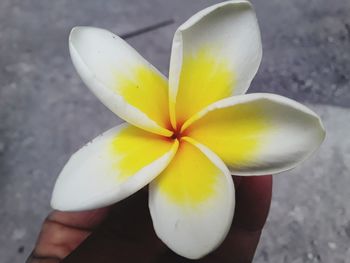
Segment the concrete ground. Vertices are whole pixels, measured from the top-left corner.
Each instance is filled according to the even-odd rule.
[[[32,248],[42,221],[49,210],[49,199],[56,176],[71,154],[88,141],[120,121],[95,98],[82,83],[73,68],[68,54],[67,39],[70,29],[76,25],[91,25],[107,28],[120,34],[172,18],[176,20],[174,24],[155,31],[128,39],[128,42],[162,71],[167,72],[172,36],[178,25],[196,11],[215,1],[163,0],[146,1],[112,0],[62,0],[58,1],[30,0],[0,0],[0,7],[0,230],[0,261],[6,263],[23,262]],[[255,262],[289,262],[293,263],[310,262],[338,263],[350,262],[350,142],[349,138],[350,122],[349,114],[350,100],[349,84],[350,72],[350,1],[346,0],[279,0],[261,1],[255,0],[254,3],[262,32],[264,55],[261,67],[249,92],[264,91],[278,93],[305,103],[322,117],[327,130],[327,139],[319,151],[311,158],[292,171],[275,176],[273,201],[269,218],[256,254]]]

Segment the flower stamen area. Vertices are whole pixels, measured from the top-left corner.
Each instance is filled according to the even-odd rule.
[[[181,129],[178,129],[173,131],[173,135],[169,138],[174,139],[180,140],[183,135],[181,132]]]

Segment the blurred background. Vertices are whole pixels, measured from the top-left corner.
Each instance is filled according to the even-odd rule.
[[[121,122],[118,118],[102,105],[83,84],[74,70],[69,57],[67,40],[70,29],[77,25],[88,25],[106,28],[118,34],[126,34],[135,30],[173,19],[174,23],[156,30],[129,38],[128,42],[164,73],[167,75],[172,37],[177,27],[186,19],[197,11],[215,2],[204,0],[154,0],[150,1],[138,0],[62,0],[56,1],[34,0],[0,0],[0,230],[0,261],[4,263],[23,262],[32,249],[42,221],[50,210],[49,201],[54,182],[60,170],[73,152],[100,133]],[[303,102],[320,115],[327,129],[327,138],[319,151],[311,158],[294,170],[274,177],[274,191],[270,214],[254,262],[324,262],[328,263],[350,262],[350,110],[350,0],[270,0],[262,1],[254,0],[254,4],[260,24],[264,51],[262,64],[249,92],[263,91],[277,93]]]

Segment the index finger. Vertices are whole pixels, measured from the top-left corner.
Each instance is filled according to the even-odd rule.
[[[36,244],[34,249],[27,261],[28,263],[43,262],[58,262],[69,254],[85,240],[91,233],[106,217],[109,211],[109,207],[89,211],[77,212],[68,212],[54,211],[46,218],[44,222]]]

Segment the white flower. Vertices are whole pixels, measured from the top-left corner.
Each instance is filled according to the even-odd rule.
[[[92,141],[73,155],[62,171],[56,183],[52,199],[52,207],[59,210],[70,211],[93,209],[109,205],[124,199],[149,183],[149,206],[156,233],[168,247],[180,255],[193,259],[201,257],[215,249],[224,239],[232,222],[235,201],[234,186],[231,175],[262,175],[281,172],[292,168],[309,156],[323,142],[325,131],[318,116],[303,105],[282,96],[263,93],[243,95],[247,90],[260,64],[262,53],[260,34],[255,14],[250,3],[244,0],[235,0],[214,5],[199,12],[179,27],[174,36],[170,65],[169,81],[163,76],[131,47],[119,37],[105,30],[91,27],[77,27],[72,30],[69,39],[70,52],[74,65],[85,83],[108,108],[129,123],[113,128]]]

